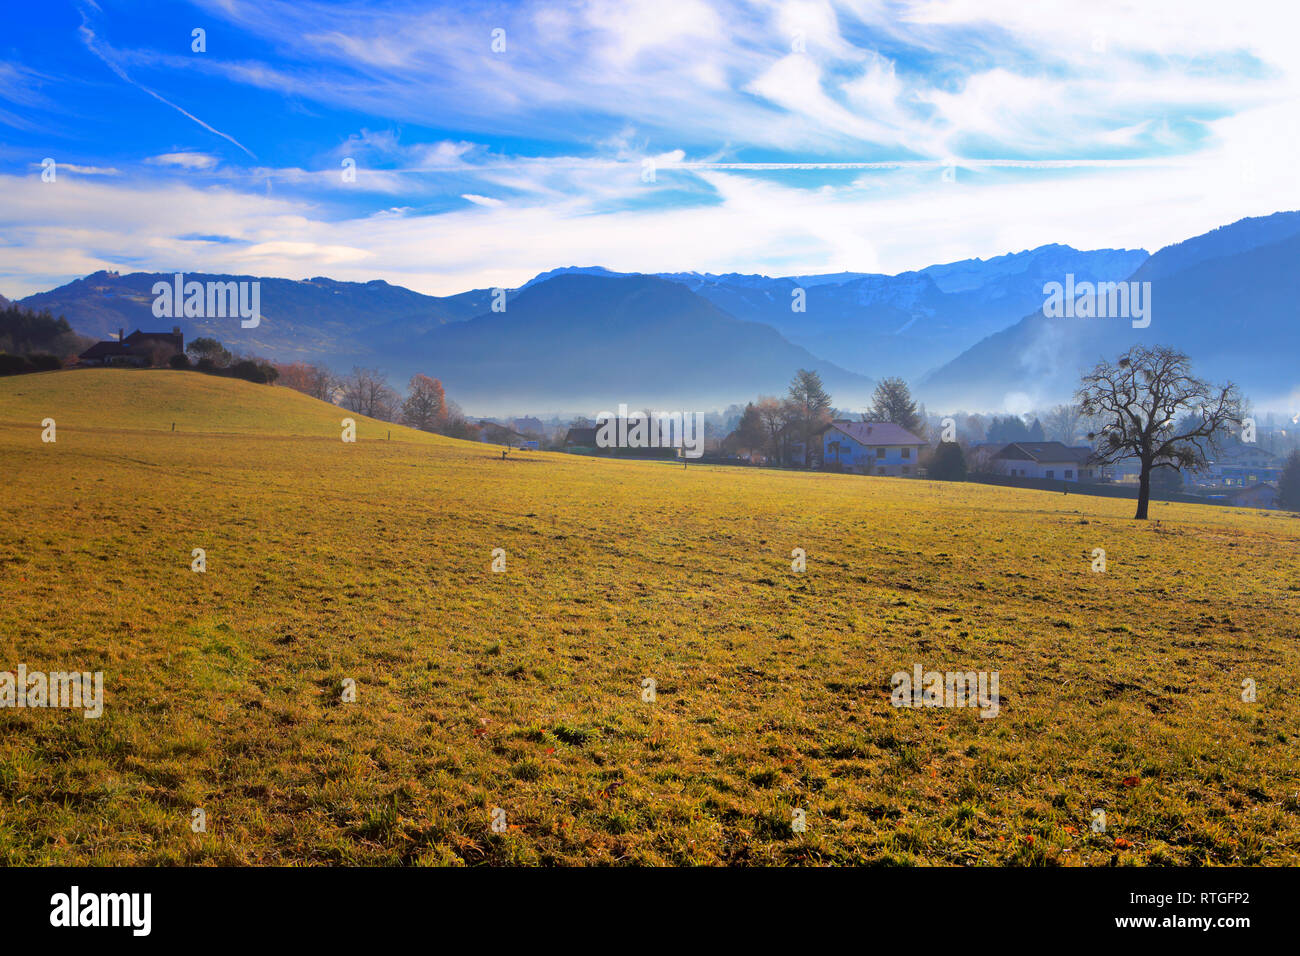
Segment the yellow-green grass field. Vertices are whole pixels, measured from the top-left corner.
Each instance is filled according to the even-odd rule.
[[[511,453],[358,418],[359,442],[340,441],[341,410],[283,389],[183,372],[93,370],[0,379],[0,669],[104,671],[105,712],[97,721],[67,710],[0,709],[0,862],[12,864],[1300,864],[1300,519],[1286,514],[1154,503],[1152,522],[1132,522],[1132,501],[923,481]],[[918,663],[931,670],[998,670],[1002,710],[990,720],[969,709],[892,707],[890,675]],[[191,571],[191,549],[206,549],[207,572]],[[56,419],[57,442],[41,442],[43,418]],[[793,548],[807,550],[807,572],[791,571]],[[1107,572],[1091,571],[1093,548],[1106,549]],[[492,809],[505,810],[506,832],[491,831]],[[1094,807],[1106,811],[1106,832],[1092,833]],[[506,572],[491,571],[494,548],[506,550]],[[792,831],[792,810],[806,811],[807,832]],[[205,811],[207,832],[192,833],[193,809]],[[356,681],[357,701],[341,701],[346,680]],[[656,681],[656,700],[643,701],[644,679]]]

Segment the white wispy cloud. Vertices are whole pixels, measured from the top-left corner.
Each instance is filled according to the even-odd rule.
[[[381,278],[432,293],[518,283],[558,264],[600,264],[626,271],[893,271],[1061,241],[1080,247],[1157,247],[1236,219],[1300,206],[1293,166],[1298,136],[1300,14],[1291,2],[1099,2],[792,0],[788,2],[589,0],[428,8],[421,5],[324,4],[301,0],[202,0],[212,20],[255,35],[276,52],[264,61],[208,55],[196,60],[145,49],[109,48],[87,25],[83,42],[123,80],[137,86],[126,67],[191,69],[244,88],[365,115],[365,127],[281,165],[249,165],[164,143],[113,183],[71,179],[52,194],[35,177],[0,177],[0,225],[11,242],[0,270],[6,294],[34,290],[131,256],[133,268],[251,271],[292,277],[326,270],[343,279]],[[492,52],[492,29],[506,30],[506,51]],[[143,86],[208,131],[241,145]],[[345,158],[356,163],[355,183],[339,175]],[[226,235],[224,243],[196,242],[192,235]],[[939,176],[950,162],[958,167],[955,184]],[[654,163],[654,182],[642,178],[645,159]]]
[[[0,61],[0,103],[9,103],[11,108],[0,107],[0,124],[20,130],[38,130],[43,126],[35,116],[47,112],[51,105],[47,96],[41,92],[41,87],[49,78],[37,70],[20,63]]]
[[[377,278],[439,295],[490,285],[514,286],[557,264],[603,265],[622,271],[752,271],[773,274],[806,274],[844,270],[895,272],[936,262],[1015,251],[1054,241],[1085,248],[1157,248],[1244,216],[1300,208],[1300,190],[1289,153],[1266,147],[1300,132],[1295,112],[1277,108],[1211,122],[1211,140],[1223,144],[1195,158],[1124,166],[1093,165],[1027,178],[1007,166],[959,167],[955,182],[944,182],[938,166],[919,165],[863,170],[845,184],[812,189],[721,168],[691,171],[709,192],[711,201],[664,206],[628,201],[672,186],[662,174],[656,184],[642,183],[633,165],[594,198],[586,193],[498,205],[471,204],[435,216],[392,206],[372,214],[328,219],[320,203],[307,199],[269,198],[239,188],[76,179],[45,185],[37,175],[0,178],[0,231],[16,245],[6,250],[0,286],[9,297],[53,285],[72,275],[118,266],[122,250],[131,250],[130,269],[232,271],[297,278],[326,271],[337,278],[361,281]],[[197,243],[184,238],[195,233],[230,237],[225,243]]]
[[[113,167],[104,167],[66,162],[59,162],[53,156],[49,159],[55,159],[54,170],[56,181],[59,174],[71,173],[84,175],[99,176],[119,176],[121,171]],[[30,166],[35,169],[44,169],[44,163],[31,163]]]
[[[98,36],[92,26],[87,9],[83,6],[81,10],[82,20],[79,32],[84,45],[92,53],[123,81],[133,86],[184,116],[209,132],[230,142],[252,158],[256,159],[255,155],[235,138],[213,127],[152,89],[132,79],[117,61],[114,50]],[[98,7],[92,4],[97,12]]]
[[[187,151],[181,151],[156,155],[148,158],[144,162],[158,165],[178,167],[189,170],[210,170],[216,167],[219,162],[217,157],[206,153]]]
[[[278,43],[284,55],[276,64],[208,62],[238,82],[411,121],[500,135],[536,132],[549,123],[577,141],[594,132],[591,124],[619,116],[649,136],[698,150],[712,143],[838,154],[889,149],[936,158],[969,142],[1059,158],[1120,141],[1112,134],[1162,110],[1199,105],[1232,108],[1296,90],[1290,53],[1296,38],[1296,13],[1285,4],[1247,1],[1229,18],[1218,3],[1143,4],[968,2],[905,3],[829,2],[744,3],[731,1],[664,3],[600,0],[561,5],[526,3],[510,8],[471,4],[440,10],[330,6],[224,0],[210,11]],[[491,52],[491,29],[506,29],[506,52]],[[1256,59],[1259,75],[1243,71],[1239,54]]]

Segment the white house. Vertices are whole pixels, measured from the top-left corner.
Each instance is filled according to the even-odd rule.
[[[929,444],[900,426],[890,423],[837,420],[824,427],[817,435],[821,443],[822,467],[873,475],[916,476],[920,451]]]
[[[1071,447],[1059,442],[1017,442],[1009,444],[993,456],[993,461],[999,465],[1004,473],[1010,476],[1075,481],[1091,481],[1097,477],[1095,465],[1088,463],[1093,451],[1088,447]]]

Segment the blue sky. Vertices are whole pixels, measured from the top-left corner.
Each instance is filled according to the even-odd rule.
[[[99,269],[216,271],[291,277],[380,278],[434,294],[520,283],[549,267],[598,264],[625,271],[894,272],[958,258],[989,257],[1054,241],[1082,247],[1156,248],[1239,218],[1300,207],[1295,159],[1300,151],[1300,4],[1244,0],[1231,3],[980,0],[743,3],[678,0],[478,4],[256,2],[132,3],[56,2],[10,5],[0,46],[0,293],[14,298]],[[45,158],[56,160],[54,183],[40,178]],[[204,29],[205,51],[194,51],[193,30]]]

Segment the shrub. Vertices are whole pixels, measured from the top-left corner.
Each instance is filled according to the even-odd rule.
[[[168,364],[170,368],[179,370],[190,369],[191,364],[187,356],[181,352],[173,355],[168,359]]]
[[[256,363],[248,360],[240,360],[229,366],[227,370],[227,374],[233,377],[249,381],[258,382],[262,380]]]
[[[930,457],[926,476],[932,479],[951,481],[961,481],[966,477],[967,469],[963,450],[959,444],[952,442],[941,442]]]
[[[201,370],[209,370],[204,368],[204,361],[209,362],[209,367],[223,368],[230,364],[232,357],[230,352],[216,339],[205,337],[199,337],[190,342],[186,351],[196,359]]]
[[[241,359],[229,367],[226,372],[229,376],[260,384],[267,384],[274,381],[278,374],[274,367],[264,362],[260,362],[250,359]]]
[[[55,355],[41,353],[27,356],[28,370],[37,372],[58,370],[63,367],[62,361]]]

